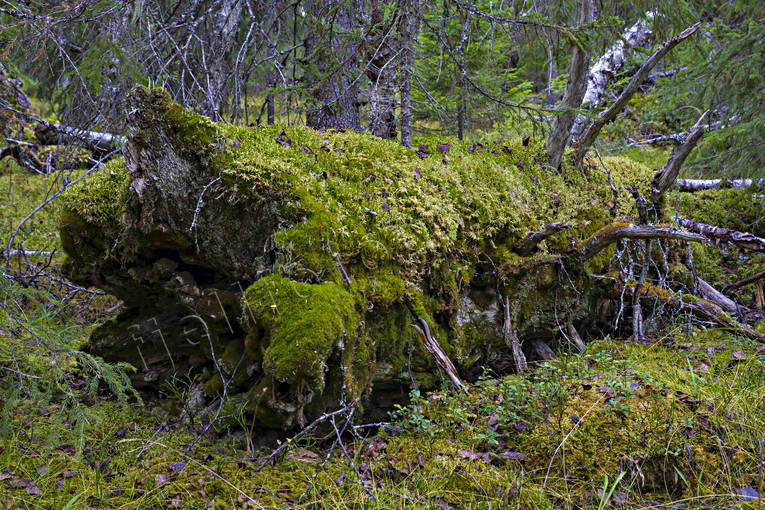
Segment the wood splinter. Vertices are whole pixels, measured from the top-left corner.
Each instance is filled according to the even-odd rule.
[[[431,334],[427,322],[422,318],[418,318],[422,327],[412,323],[411,326],[422,338],[426,348],[434,357],[439,367],[445,371],[454,385],[461,390],[467,391],[467,386],[460,378],[455,367],[438,342]]]
[[[504,337],[506,345],[511,348],[516,367],[517,373],[521,373],[528,370],[528,366],[526,358],[521,347],[520,342],[514,330],[512,329],[509,298],[505,298],[504,309],[505,326]]]

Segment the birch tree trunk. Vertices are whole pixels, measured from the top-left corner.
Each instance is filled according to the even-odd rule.
[[[238,0],[223,0],[215,17],[214,33],[210,34],[211,43],[209,55],[207,59],[208,77],[204,111],[213,120],[222,120],[222,106],[225,101],[224,91],[229,72],[229,57],[235,47],[235,42],[238,30],[242,7],[242,2]]]
[[[582,101],[583,108],[592,109],[602,105],[605,101],[606,90],[613,80],[614,76],[620,71],[628,57],[631,49],[635,47],[649,47],[655,38],[651,28],[646,19],[640,19],[626,31],[620,39],[594,63],[588,75],[587,82],[587,88]],[[579,140],[589,120],[584,116],[580,115],[576,117],[572,133],[573,141]],[[653,13],[649,12],[647,15],[649,19],[653,19]]]

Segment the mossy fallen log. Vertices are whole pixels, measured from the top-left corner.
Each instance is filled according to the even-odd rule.
[[[335,405],[359,398],[368,413],[404,395],[411,384],[430,389],[441,380],[432,355],[410,326],[424,320],[432,336],[463,377],[471,379],[488,366],[501,373],[513,365],[504,325],[505,297],[509,303],[513,332],[520,339],[541,339],[554,346],[564,326],[584,333],[608,326],[615,308],[608,304],[618,290],[608,280],[588,277],[592,272],[609,273],[614,246],[592,244],[611,224],[612,192],[605,171],[575,169],[566,158],[560,172],[547,168],[543,140],[507,140],[475,145],[444,138],[421,138],[416,151],[357,132],[323,132],[302,127],[250,129],[214,123],[173,103],[163,91],[138,88],[131,92],[124,160],[113,160],[65,195],[60,222],[61,241],[68,256],[63,270],[73,281],[103,289],[125,301],[121,315],[94,330],[86,349],[108,360],[132,362],[138,369],[132,380],[137,387],[154,388],[190,370],[202,375],[207,393],[242,396],[260,425],[288,429],[302,424]],[[617,190],[629,184],[648,196],[651,170],[626,158],[604,158]],[[619,200],[615,228],[627,231],[635,212],[629,200]],[[571,227],[548,233],[531,247],[524,241],[554,223],[564,222]]]

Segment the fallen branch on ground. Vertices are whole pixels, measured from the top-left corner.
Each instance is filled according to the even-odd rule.
[[[667,289],[661,288],[649,283],[644,283],[643,297],[653,297],[670,304],[677,306],[682,309],[688,309],[693,313],[701,316],[713,321],[722,327],[731,329],[737,333],[742,334],[750,338],[765,342],[765,334],[759,332],[747,325],[737,321],[730,316],[718,305],[710,301],[692,295],[677,293]]]
[[[730,188],[745,189],[754,185],[759,188],[765,188],[765,178],[757,179],[726,179],[677,179],[676,181],[679,191],[684,192],[691,192],[715,189]]]
[[[701,223],[685,218],[678,216],[674,216],[680,226],[692,232],[694,232],[715,240],[717,243],[722,242],[728,242],[741,249],[757,252],[765,252],[765,239],[756,236],[747,232],[740,232],[725,228]]]

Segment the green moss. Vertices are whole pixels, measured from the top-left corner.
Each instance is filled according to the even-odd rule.
[[[66,222],[68,216],[75,215],[85,222],[105,230],[112,231],[119,222],[120,217],[130,183],[130,175],[123,158],[114,158],[83,180],[67,189],[62,196],[62,223]],[[60,230],[67,231],[65,223]]]
[[[245,298],[258,320],[270,333],[270,342],[264,351],[263,366],[266,373],[279,381],[293,384],[307,382],[312,390],[320,392],[324,389],[325,381],[326,362],[333,349],[341,342],[355,343],[359,320],[353,297],[343,287],[331,282],[315,285],[291,281],[281,276],[273,275],[261,279],[247,289]]]

